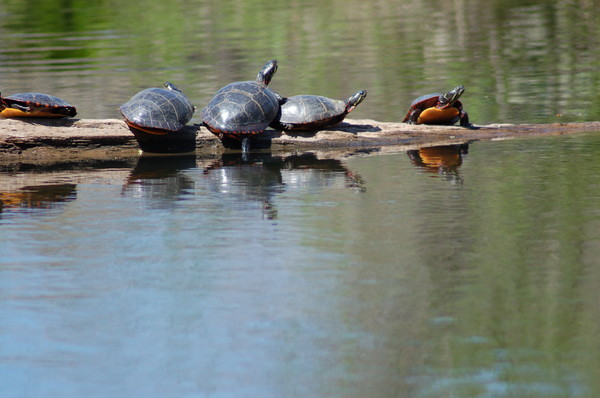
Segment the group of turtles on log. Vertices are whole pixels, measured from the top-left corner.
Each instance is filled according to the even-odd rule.
[[[201,112],[202,123],[209,131],[218,136],[226,147],[241,146],[244,151],[249,149],[249,137],[263,132],[269,127],[280,130],[315,130],[330,127],[340,122],[366,98],[367,90],[360,90],[344,101],[315,95],[298,95],[284,98],[267,87],[278,68],[277,60],[270,60],[260,70],[255,81],[239,81],[228,84],[220,89]],[[159,135],[165,135],[180,131],[191,119],[196,109],[185,95],[172,83],[166,82],[163,88],[151,88],[140,91],[119,108],[131,131]],[[412,102],[403,122],[414,124],[452,125],[459,121],[461,126],[470,127],[469,119],[459,99],[465,90],[463,86],[458,86],[446,93],[434,93],[421,96]],[[60,98],[40,93],[20,93],[5,97],[0,96],[0,117],[71,117],[76,115],[76,108]]]

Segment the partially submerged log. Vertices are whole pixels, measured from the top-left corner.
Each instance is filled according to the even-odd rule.
[[[471,141],[485,139],[506,139],[516,137],[545,136],[600,130],[600,122],[554,124],[488,125],[470,129],[448,126],[416,126],[399,123],[386,123],[369,120],[348,120],[332,129],[291,134],[270,130],[255,140],[256,146],[270,147],[270,151],[254,151],[246,157],[234,152],[226,152],[218,139],[204,128],[189,126],[180,134],[166,139],[190,141],[194,155],[164,158],[157,162],[151,153],[140,157],[139,142],[124,122],[115,119],[103,120],[24,120],[0,119],[0,171],[9,172],[10,178],[0,178],[0,213],[11,208],[28,208],[52,206],[57,203],[72,200],[76,196],[76,184],[106,182],[122,184],[124,191],[137,184],[143,189],[143,179],[170,178],[185,168],[198,167],[208,172],[240,162],[264,165],[272,172],[276,167],[341,171],[344,183],[357,189],[364,189],[364,183],[359,175],[346,168],[342,159],[351,156],[388,152],[398,153],[405,151],[413,164],[423,170],[453,178],[459,175],[455,170],[461,165],[463,152]]]
[[[536,124],[499,124],[481,125],[471,129],[455,126],[431,126],[369,120],[347,120],[330,129],[307,132],[286,132],[271,130],[254,138],[253,144],[255,148],[315,150],[342,148],[374,148],[389,146],[413,148],[417,147],[455,144],[484,139],[503,139],[519,137],[546,136],[600,130],[600,122]],[[110,119],[0,119],[0,156],[61,156],[66,150],[84,152],[91,154],[127,149],[138,150],[141,144],[122,120]],[[191,150],[203,152],[217,152],[222,149],[221,142],[204,127],[188,126],[183,130],[168,137],[172,140],[191,140]]]

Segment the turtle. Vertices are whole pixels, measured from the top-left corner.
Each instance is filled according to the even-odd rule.
[[[195,108],[184,94],[172,83],[166,82],[163,88],[149,88],[141,91],[136,94],[127,102],[119,108],[125,119],[126,124],[131,128],[155,135],[163,135],[173,132],[180,131],[192,117]]]
[[[460,125],[464,127],[469,127],[473,126],[469,122],[468,114],[464,111],[462,103],[458,100],[465,90],[464,86],[460,85],[445,93],[434,93],[421,96],[415,99],[411,104],[407,114],[403,121],[410,124],[424,124],[447,125],[452,125],[460,120]]]
[[[247,151],[249,143],[249,137],[253,135],[263,133],[275,118],[280,108],[281,96],[267,87],[278,67],[277,60],[269,60],[258,73],[255,81],[240,81],[231,83],[221,88],[209,102],[202,112],[203,125],[210,131],[222,140],[225,146],[241,144],[243,150]]]
[[[72,117],[77,114],[75,107],[62,99],[45,93],[30,92],[28,93],[19,93],[4,97],[0,96],[0,115],[7,118],[16,117],[46,117],[53,118]]]
[[[367,90],[360,90],[344,101],[332,99],[326,97],[314,95],[298,95],[283,99],[279,116],[275,119],[271,125],[274,128],[282,130],[310,130],[318,128],[330,127],[340,122],[359,104],[363,101],[367,94]]]

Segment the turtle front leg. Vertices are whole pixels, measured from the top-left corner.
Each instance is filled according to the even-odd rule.
[[[420,109],[415,109],[411,111],[406,121],[407,124],[415,124],[416,126],[419,117],[422,112],[422,110]]]
[[[295,125],[287,123],[282,123],[280,122],[279,124],[281,129],[285,131],[289,131],[294,130]]]
[[[460,110],[460,117],[459,115],[460,121],[460,126],[468,128],[473,128],[474,126],[469,122],[469,118],[467,112],[463,111],[465,110]]]
[[[12,103],[8,106],[7,107],[19,110],[23,112],[30,112],[31,110],[31,108],[27,106],[19,105],[21,104]]]

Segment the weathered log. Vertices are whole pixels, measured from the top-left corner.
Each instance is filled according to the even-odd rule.
[[[271,130],[254,138],[257,147],[277,150],[286,149],[299,149],[303,150],[345,148],[375,148],[387,146],[403,146],[412,147],[457,144],[474,140],[556,135],[588,131],[600,131],[600,122],[536,124],[494,124],[477,126],[472,129],[455,126],[430,126],[368,120],[348,120],[332,128],[318,131],[304,132],[286,132]],[[104,152],[119,149],[127,149],[138,150],[140,144],[132,132],[122,120],[109,119],[0,119],[0,154],[22,156],[28,154],[51,156],[55,153],[62,153],[66,150],[74,150],[94,153],[100,151]],[[185,140],[193,140],[191,145],[196,151],[211,152],[219,151],[222,147],[220,140],[203,127],[195,126],[188,126],[180,133],[175,133],[170,139],[180,137]]]
[[[33,206],[46,200],[60,200],[69,196],[76,183],[104,181],[126,181],[132,173],[131,169],[143,159],[138,142],[125,123],[119,120],[39,120],[33,121],[6,119],[0,119],[0,171],[10,171],[11,178],[0,179],[0,213],[2,205]],[[349,120],[331,129],[314,132],[286,133],[271,130],[257,138],[258,142],[271,147],[271,151],[264,156],[287,158],[309,153],[317,159],[341,159],[359,154],[408,151],[425,147],[468,143],[475,140],[554,135],[600,130],[600,122],[552,124],[491,125],[479,126],[475,129],[443,126],[416,126],[399,123],[386,123],[369,120]],[[222,161],[222,157],[234,155],[224,153],[224,149],[217,137],[204,128],[191,126],[184,129],[183,140],[192,138],[196,150],[193,157],[186,157],[197,166],[209,169]],[[162,170],[165,164],[164,159],[159,162],[150,162]],[[256,156],[264,155],[257,151]]]

